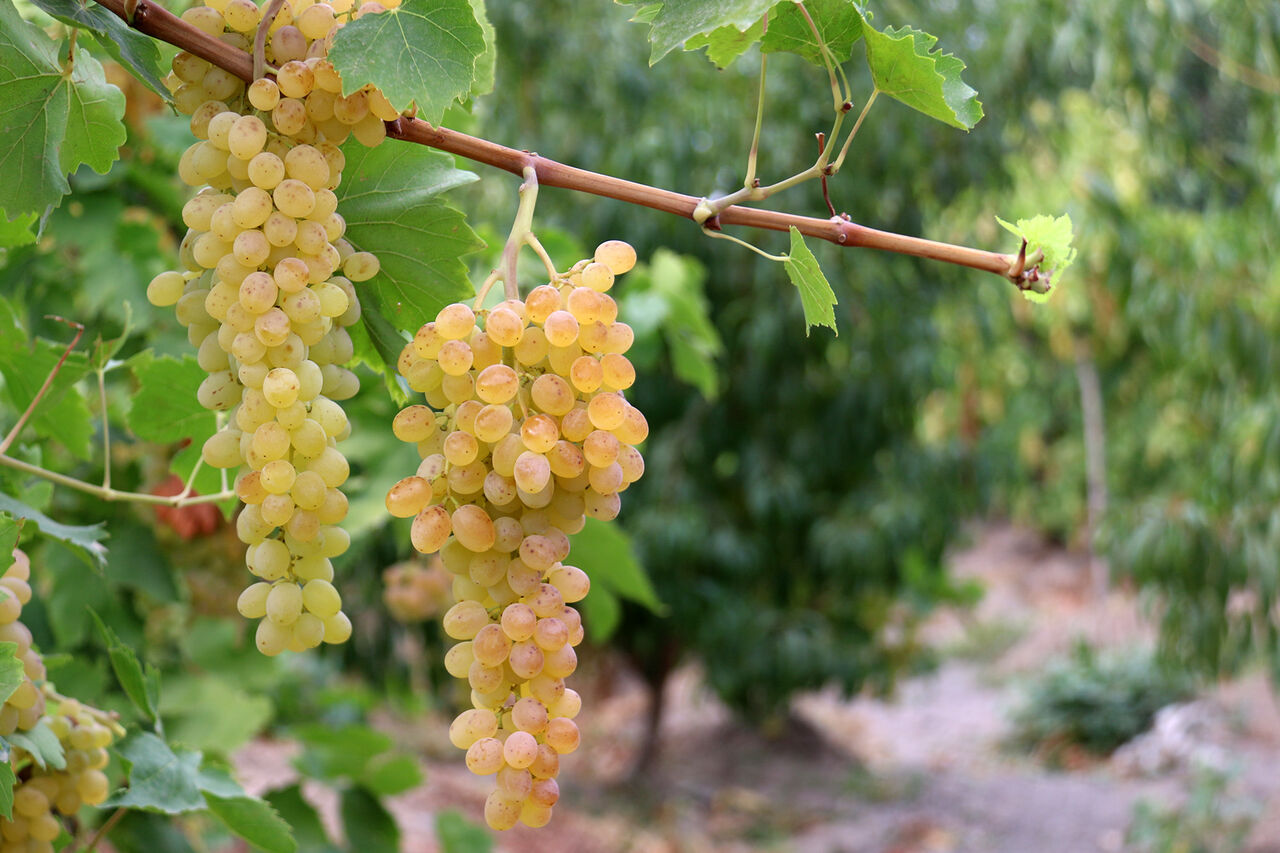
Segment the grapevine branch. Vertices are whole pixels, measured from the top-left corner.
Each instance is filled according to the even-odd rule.
[[[823,219],[736,205],[726,206],[708,219],[705,199],[572,167],[544,157],[414,119],[401,118],[387,124],[388,137],[422,144],[523,177],[526,166],[534,168],[538,184],[601,196],[680,216],[714,229],[735,226],[787,232],[792,226],[805,236],[825,240],[844,247],[870,248],[950,263],[996,274],[1022,285],[1022,278],[1011,276],[1015,256],[874,229],[837,217]],[[254,80],[253,56],[187,23],[150,0],[96,0],[138,31],[197,55],[248,82]]]
[[[91,494],[107,501],[124,501],[167,506],[176,508],[198,504],[211,503],[235,497],[235,491],[226,490],[213,495],[192,495],[194,480],[203,463],[203,458],[198,459],[183,489],[178,495],[166,496],[119,490],[110,487],[110,450],[109,443],[104,447],[105,457],[104,484],[98,485],[59,473],[8,455],[8,451],[27,422],[47,393],[71,352],[82,336],[84,329],[82,324],[56,316],[51,318],[64,322],[76,329],[76,334],[52,369],[26,409],[0,444],[0,465],[24,472],[70,488]],[[103,402],[104,433],[106,414],[104,397]]]

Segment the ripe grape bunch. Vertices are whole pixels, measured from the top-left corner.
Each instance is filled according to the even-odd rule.
[[[398,5],[392,0],[353,7],[351,0],[288,0],[268,26],[265,60],[278,70],[250,85],[189,52],[176,55],[167,82],[197,141],[183,154],[178,169],[184,183],[204,187],[182,210],[188,230],[179,250],[183,270],[161,273],[148,286],[148,299],[157,306],[173,306],[208,375],[197,392],[201,406],[228,414],[225,425],[203,445],[203,462],[217,468],[240,468],[234,489],[245,505],[237,518],[237,535],[247,544],[246,565],[259,580],[242,593],[237,607],[246,618],[257,619],[256,645],[267,656],[345,641],[352,631],[333,579],[332,559],[346,551],[350,538],[340,526],[349,505],[341,489],[350,467],[336,445],[351,433],[340,402],[359,391],[357,376],[340,366],[351,359],[353,346],[346,329],[361,317],[354,284],[378,273],[378,258],[349,244],[336,193],[346,161],[339,146],[352,135],[365,146],[378,145],[385,137],[385,123],[399,114],[378,90],[367,87],[343,97],[341,77],[326,57],[333,33],[347,21]],[[183,13],[183,20],[246,51],[263,18],[253,0],[210,0]]]
[[[124,730],[106,713],[57,694],[46,678],[44,662],[32,645],[32,634],[19,619],[23,607],[30,599],[30,561],[22,550],[13,550],[14,562],[0,579],[0,642],[15,642],[17,658],[23,662],[24,679],[0,710],[0,735],[29,731],[42,722],[60,743],[65,765],[60,769],[45,761],[38,761],[18,744],[12,744],[8,761],[16,777],[11,818],[0,818],[0,853],[52,853],[54,841],[64,829],[54,813],[73,818],[83,805],[97,806],[107,800],[110,782],[103,771],[109,760],[107,749]]]
[[[571,535],[583,529],[586,516],[609,521],[618,515],[621,492],[641,476],[645,464],[636,446],[648,437],[647,421],[624,397],[636,374],[625,354],[634,340],[631,327],[617,320],[617,305],[606,292],[635,262],[635,252],[626,242],[608,241],[590,258],[531,291],[525,301],[510,299],[478,315],[463,303],[448,305],[404,347],[397,366],[412,390],[423,393],[428,405],[410,405],[397,414],[392,427],[399,440],[416,444],[422,461],[415,475],[395,483],[386,498],[390,513],[412,519],[411,538],[416,551],[438,553],[453,578],[454,605],[443,618],[444,631],[459,642],[445,656],[447,671],[470,684],[472,708],[461,713],[450,726],[451,742],[466,751],[466,765],[478,775],[496,774],[496,787],[485,802],[485,819],[494,829],[546,825],[558,797],[559,757],[578,748],[580,696],[564,684],[577,665],[575,648],[584,636],[579,613],[570,605],[586,596],[590,581],[583,570],[567,564]]]

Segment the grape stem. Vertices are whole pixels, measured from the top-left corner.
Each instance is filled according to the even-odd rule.
[[[538,195],[538,178],[536,170],[531,164],[522,169],[524,179],[519,188],[519,203],[509,236],[504,245],[498,267],[493,270],[481,285],[474,304],[475,311],[480,311],[490,288],[499,280],[503,281],[505,298],[520,299],[517,271],[518,254],[522,246],[529,245],[533,247],[550,271],[554,276],[554,266],[546,252],[532,232],[532,220]]]
[[[255,34],[253,45],[253,70],[254,80],[262,78],[266,73],[265,50],[266,41],[271,25],[284,4],[285,0],[272,0],[269,6],[265,9],[260,23]]]
[[[84,326],[80,323],[57,316],[47,315],[45,319],[53,319],[64,323],[75,329],[75,335],[51,370],[25,410],[0,444],[0,456],[6,454],[18,435],[50,388],[54,380],[72,351],[84,333]]]
[[[707,214],[708,200],[585,170],[415,119],[401,118],[387,124],[387,136],[428,146],[519,175],[532,164],[541,186],[553,186],[619,200],[687,218],[714,229],[732,225],[784,232],[794,226],[801,234],[851,248],[871,248],[963,266],[1008,278],[1015,256],[870,228],[841,218],[822,219],[719,202],[717,213]],[[254,79],[251,55],[202,31],[148,0],[95,0],[137,30],[185,50],[249,82]],[[817,175],[807,172],[783,183],[788,186]],[[1013,283],[1022,285],[1035,270],[1027,270]],[[135,8],[132,17],[126,11],[127,5]],[[834,145],[836,134],[828,136]]]
[[[102,384],[102,371],[98,371],[102,403],[104,427],[104,483],[98,485],[55,472],[8,455],[9,449],[46,394],[84,332],[83,324],[50,314],[48,318],[60,321],[74,327],[76,333],[21,416],[0,444],[0,465],[28,473],[74,489],[94,495],[106,501],[124,501],[178,507],[215,502],[235,497],[235,491],[225,490],[215,495],[192,495],[194,479],[203,462],[203,458],[198,460],[181,493],[175,496],[164,496],[117,490],[110,487],[110,446],[105,424],[107,420],[105,389]]]
[[[744,187],[749,188],[758,186],[758,178],[756,173],[760,139],[762,130],[766,90],[765,85],[766,79],[767,55],[762,53],[760,59],[761,64],[758,90],[757,111],[752,140],[749,148],[746,174],[744,180]],[[768,22],[767,12],[762,19],[762,32],[767,32]]]
[[[88,840],[83,848],[86,853],[91,853],[96,850],[98,845],[123,817],[128,811],[128,807],[122,806],[114,811],[111,815],[96,831]],[[78,850],[82,848],[74,848]]]

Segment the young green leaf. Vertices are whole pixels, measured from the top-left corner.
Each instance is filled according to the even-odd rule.
[[[55,43],[39,28],[21,19],[11,0],[0,0],[0,129],[5,130],[6,146],[0,154],[0,183],[6,187],[6,210],[10,216],[31,212],[43,213],[70,190],[66,175],[86,163],[101,174],[106,172],[125,140],[123,92],[106,82],[102,67],[87,51],[78,50],[70,74],[64,74],[63,62],[68,45]]]
[[[66,351],[67,343],[39,338],[29,339],[13,307],[0,297],[0,373],[5,379],[0,391],[0,402],[6,402],[19,413],[25,410],[40,391],[44,383]],[[76,383],[88,373],[88,360],[83,352],[73,351],[67,356],[52,383],[41,398],[25,428],[34,436],[55,439],[79,458],[88,458],[93,431],[93,418]]]
[[[1075,260],[1078,250],[1071,247],[1073,236],[1073,227],[1068,214],[1056,217],[1041,214],[1029,219],[1019,219],[1015,225],[997,217],[997,222],[1007,230],[1026,241],[1028,256],[1042,251],[1044,257],[1039,266],[1038,274],[1043,291],[1036,287],[1022,288],[1021,292],[1028,300],[1038,303],[1046,302],[1053,292],[1057,290],[1063,273]]]
[[[14,787],[17,780],[10,762],[4,761],[0,766],[0,816],[10,821],[13,816],[12,812]]]
[[[366,330],[385,361],[394,366],[403,342],[394,329],[416,330],[445,306],[475,293],[461,256],[484,247],[482,242],[468,226],[462,213],[439,197],[442,193],[478,180],[475,174],[457,169],[451,156],[410,145],[385,145],[372,149],[350,144],[343,148],[348,162],[338,194],[347,224],[347,238],[358,248],[378,254],[381,270],[376,277],[359,285]]]
[[[746,32],[759,22],[766,11],[776,4],[779,0],[667,0],[652,18],[649,39],[652,45],[650,66],[678,47],[686,46],[690,39],[713,33],[728,25],[740,32]]]
[[[589,617],[585,620],[595,640],[605,640],[616,625],[619,614],[616,598],[621,597],[640,604],[657,613],[663,612],[664,607],[643,568],[636,558],[629,537],[615,526],[593,519],[587,519],[583,529],[571,537],[573,559],[592,579],[593,588],[582,604]],[[601,604],[591,601],[596,596],[606,600]]]
[[[484,42],[484,52],[475,60],[474,80],[470,93],[470,97],[476,97],[490,93],[494,89],[495,82],[497,51],[495,30],[488,18],[484,0],[470,0],[475,17],[482,30]]]
[[[129,26],[120,18],[99,4],[85,0],[33,0],[34,4],[62,23],[88,30],[112,57],[160,97],[168,101],[171,95],[159,79],[166,73],[155,41]]]
[[[18,215],[11,222],[5,210],[0,209],[0,250],[14,248],[35,243],[37,238],[33,228],[37,223],[40,217],[40,213],[34,212]],[[3,252],[0,251],[0,260],[3,260]]]
[[[351,94],[369,82],[378,87],[397,110],[403,110],[416,101],[421,119],[436,125],[452,102],[468,96],[476,81],[476,61],[486,51],[485,36],[470,0],[406,0],[398,7],[379,14],[368,14],[338,30],[328,56],[343,78],[344,94]]]
[[[443,853],[492,853],[493,842],[488,832],[483,828],[469,821],[454,809],[437,813],[435,820],[436,837]]]
[[[42,719],[36,726],[25,732],[16,732],[7,738],[10,743],[26,751],[41,768],[51,767],[57,770],[66,769],[65,753],[61,742],[48,726],[46,720]]]
[[[816,65],[824,67],[823,44],[837,65],[848,60],[857,41],[863,37],[862,4],[847,0],[806,0],[803,7],[813,22],[812,28],[799,6],[792,2],[780,3],[770,14],[768,29],[761,41],[761,49],[764,53],[787,52],[794,53]],[[821,39],[815,38],[814,28]]]
[[[5,513],[0,513],[0,575],[4,574],[13,563],[13,551],[17,546],[22,524],[16,519]]]
[[[88,526],[75,526],[62,524],[54,521],[42,513],[7,495],[0,494],[0,512],[4,512],[16,518],[27,519],[33,522],[42,533],[61,542],[69,547],[88,564],[98,569],[105,568],[107,549],[101,543],[107,535],[104,522]]]
[[[144,669],[133,650],[122,643],[116,634],[94,611],[90,610],[101,640],[107,650],[110,662],[119,682],[132,703],[148,720],[154,722],[158,721],[159,689],[159,673],[149,665]]]
[[[202,444],[216,429],[216,415],[199,404],[196,391],[206,375],[193,356],[184,356],[181,360],[166,356],[157,357],[149,349],[128,360],[138,384],[127,419],[128,428],[140,439],[160,443],[167,443],[189,438],[193,444]]]
[[[259,849],[273,853],[294,853],[298,846],[293,838],[290,825],[265,801],[247,796],[223,798],[206,791],[204,797],[210,811],[217,817],[237,836],[247,841]]]
[[[725,68],[753,45],[761,39],[763,31],[762,23],[758,22],[742,32],[733,26],[723,26],[707,34],[697,35],[685,41],[684,50],[693,51],[703,47],[707,48],[707,58],[719,68]]]
[[[206,802],[197,784],[202,757],[200,752],[182,748],[174,749],[158,736],[150,733],[140,733],[124,741],[117,751],[128,772],[129,784],[127,788],[110,798],[103,808],[127,807],[168,814],[178,814],[206,809]]]
[[[24,671],[23,662],[16,657],[16,643],[10,642],[0,642],[0,702],[6,700],[24,680]]]
[[[826,326],[837,332],[834,310],[837,300],[816,259],[798,230],[793,225],[790,229],[791,243],[790,252],[784,264],[789,279],[799,290],[806,323],[806,335],[813,326]]]
[[[888,28],[881,33],[863,17],[863,33],[866,43],[867,60],[876,89],[933,118],[958,128],[969,130],[984,116],[976,91],[961,80],[964,63],[953,55],[933,49],[938,41],[936,37],[910,27]]]
[[[343,791],[340,807],[343,824],[351,849],[365,853],[397,853],[400,849],[400,832],[393,817],[385,808],[379,798],[363,787],[357,786]]]
[[[298,784],[269,793],[265,798],[271,805],[291,827],[299,850],[303,853],[339,853],[339,849],[331,841],[314,807],[304,799]]]

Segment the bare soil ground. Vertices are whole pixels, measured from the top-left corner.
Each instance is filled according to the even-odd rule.
[[[772,739],[742,728],[702,687],[696,669],[682,669],[668,691],[659,754],[650,773],[637,782],[628,778],[642,744],[648,695],[638,680],[600,660],[575,679],[586,700],[581,716],[584,747],[562,763],[563,796],[550,830],[506,832],[496,843],[502,853],[746,853],[1120,853],[1138,799],[1175,804],[1185,795],[1190,774],[1183,765],[1145,778],[1128,773],[1116,762],[1084,762],[1072,772],[1057,772],[1003,746],[1010,730],[1007,715],[1025,679],[1083,638],[1100,648],[1149,643],[1153,633],[1133,596],[1121,590],[1098,602],[1090,597],[1088,559],[1045,546],[1024,530],[989,525],[974,531],[973,544],[953,556],[956,575],[982,581],[988,593],[973,613],[941,613],[927,628],[931,643],[952,653],[935,673],[906,682],[891,701],[813,693],[794,702],[792,723]],[[1214,734],[1216,746],[1240,772],[1238,793],[1264,808],[1250,842],[1250,853],[1280,853],[1280,714],[1266,681],[1253,677],[1216,688],[1205,700],[1226,722]],[[433,818],[442,809],[457,809],[477,821],[491,780],[472,777],[443,735],[447,720],[414,724],[424,750],[425,785],[393,800],[392,807],[405,832],[406,853],[435,853]],[[286,771],[286,758],[256,746],[246,775],[259,782]]]

